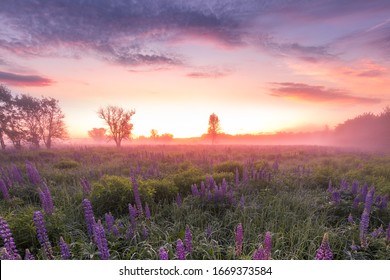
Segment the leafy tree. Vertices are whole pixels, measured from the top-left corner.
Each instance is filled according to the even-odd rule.
[[[64,121],[64,115],[59,105],[57,100],[53,98],[47,98],[45,97],[40,100],[39,123],[39,131],[41,138],[45,144],[45,145],[49,150],[51,147],[54,139],[66,139],[68,136]]]
[[[115,141],[117,147],[120,147],[123,139],[129,139],[131,135],[131,132],[133,128],[133,124],[131,122],[131,117],[135,114],[135,110],[127,111],[120,107],[116,106],[108,106],[104,108],[100,108],[97,112],[99,117],[105,121],[109,127],[109,137]]]
[[[150,132],[151,135],[150,138],[151,139],[155,141],[159,138],[158,131],[156,129],[152,129]]]
[[[21,115],[21,119],[20,121],[23,128],[25,132],[24,139],[27,142],[31,143],[35,148],[39,148],[40,144],[41,137],[40,132],[40,121],[41,113],[40,100],[29,95],[24,94],[16,97],[15,101],[19,110]]]
[[[162,142],[168,142],[172,141],[174,136],[172,134],[168,133],[166,133],[162,134],[161,136],[159,136],[158,140]]]
[[[214,144],[217,136],[220,131],[221,131],[220,122],[218,116],[214,113],[212,113],[209,118],[208,133],[212,140],[212,144]]]
[[[94,140],[100,142],[106,139],[106,134],[105,136],[106,130],[105,128],[93,128],[92,130],[88,131],[88,135]]]
[[[13,98],[11,93],[5,86],[1,85],[0,86],[0,140],[1,148],[4,150],[6,147],[5,140],[5,136],[7,128],[7,124],[10,118],[9,109],[12,99]]]

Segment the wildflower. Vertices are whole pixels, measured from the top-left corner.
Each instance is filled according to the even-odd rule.
[[[162,260],[166,260],[170,259],[168,257],[168,253],[162,246],[159,250],[159,259]]]
[[[352,183],[351,189],[351,193],[354,195],[356,195],[358,191],[359,183],[357,180],[354,180]]]
[[[149,236],[149,232],[146,226],[143,226],[143,232],[142,230],[143,238],[145,241]]]
[[[7,252],[11,259],[16,259],[18,255],[18,251],[15,244],[11,231],[7,222],[3,217],[0,217],[0,235],[3,240],[4,246]]]
[[[63,237],[60,237],[60,241],[59,243],[60,247],[61,257],[63,260],[67,260],[70,259],[71,255],[70,254],[69,248],[67,244],[64,240]]]
[[[253,260],[265,260],[268,258],[266,258],[264,250],[262,246],[260,245],[259,247],[254,253],[252,257]]]
[[[134,235],[134,231],[132,227],[128,227],[126,235],[126,239],[133,239]]]
[[[192,234],[190,229],[188,225],[187,224],[185,231],[185,242],[186,252],[190,254],[192,251]]]
[[[350,248],[352,251],[356,251],[360,250],[360,246],[356,245],[353,241],[352,244],[350,247]]]
[[[360,228],[360,238],[362,248],[367,246],[367,234],[369,223],[370,214],[369,213],[367,209],[365,208],[363,212],[361,217]]]
[[[177,259],[180,260],[184,260],[186,259],[186,255],[184,245],[181,239],[178,239],[176,245],[176,251]]]
[[[380,210],[384,210],[387,209],[388,205],[388,195],[386,195],[382,197],[381,202],[379,206]]]
[[[105,221],[107,229],[107,232],[111,232],[114,224],[114,220],[115,220],[112,214],[111,213],[111,212],[105,214]]]
[[[194,185],[191,185],[191,190],[192,196],[200,196],[200,194],[196,184],[192,184]]]
[[[368,213],[370,213],[374,198],[375,190],[375,189],[373,186],[367,195],[366,194],[365,205],[365,209],[367,209]]]
[[[331,250],[327,233],[325,233],[321,244],[319,248],[316,252],[315,259],[318,260],[331,260],[333,259],[333,255]]]
[[[11,177],[13,181],[13,182],[18,183],[22,183],[23,180],[21,171],[20,170],[14,163],[11,168]]]
[[[117,226],[115,224],[112,228],[112,234],[116,237],[120,235],[120,232]]]
[[[0,181],[0,190],[3,196],[3,199],[7,201],[11,200],[10,199],[10,197],[8,189],[5,183],[1,178]]]
[[[239,171],[237,167],[236,166],[235,173],[235,186],[238,187],[239,183]]]
[[[151,217],[150,209],[148,205],[148,203],[146,203],[145,206],[145,215],[146,219],[150,219]]]
[[[41,202],[42,207],[45,213],[49,215],[51,215],[54,211],[54,207],[51,194],[49,189],[45,182],[44,184],[43,182],[43,189],[39,191],[39,195]]]
[[[386,238],[387,242],[389,242],[390,244],[390,223],[389,223],[386,233]]]
[[[377,238],[381,236],[384,232],[385,234],[385,232],[382,225],[380,227],[374,230],[371,234],[371,235],[373,238]]]
[[[83,189],[83,193],[85,197],[86,196],[91,193],[91,187],[89,182],[86,178],[82,178],[81,180],[80,178],[80,183]]]
[[[176,197],[176,203],[178,207],[180,207],[182,203],[182,200],[179,192]]]
[[[92,238],[93,234],[95,221],[91,203],[90,202],[88,199],[84,199],[82,202],[83,208],[84,208],[84,212],[87,228],[88,233],[91,238]]]
[[[361,190],[361,197],[362,199],[360,200],[365,201],[366,199],[366,198],[368,191],[368,185],[366,184],[365,183]]]
[[[341,199],[341,196],[339,192],[337,191],[333,191],[332,194],[332,201],[336,204],[340,203]]]
[[[26,249],[25,252],[25,258],[23,259],[28,260],[35,260],[35,257],[30,253],[29,249]]]
[[[241,255],[242,254],[243,244],[243,228],[241,223],[239,223],[236,227],[236,255],[237,257]]]
[[[28,162],[26,162],[26,166],[27,174],[29,180],[31,184],[36,185],[40,185],[43,181],[37,170],[33,165],[32,163]]]
[[[133,207],[130,203],[128,206],[129,210],[130,222],[133,229],[137,228],[136,227],[136,221],[137,211],[135,207]]]
[[[271,259],[272,243],[272,236],[270,232],[268,231],[267,231],[264,238],[264,253],[265,257],[267,260]]]
[[[43,248],[47,258],[49,259],[53,259],[54,257],[53,256],[52,247],[50,242],[48,236],[45,226],[43,216],[41,212],[37,211],[38,212],[34,212],[33,218],[35,225],[37,233],[38,240],[39,242]]]
[[[357,195],[353,201],[353,206],[351,206],[355,209],[357,209],[359,206],[360,201],[360,197],[358,196]]]
[[[138,184],[136,180],[135,176],[132,176],[132,187],[135,201],[135,205],[136,203],[138,213],[141,215],[143,214],[143,210],[141,200],[140,194],[138,188]]]
[[[103,260],[108,260],[110,257],[107,241],[104,229],[102,225],[100,219],[98,222],[94,224],[94,239],[97,246],[100,252],[101,258]]]

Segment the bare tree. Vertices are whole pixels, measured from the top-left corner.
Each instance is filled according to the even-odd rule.
[[[99,109],[97,113],[99,117],[105,121],[109,127],[109,133],[110,133],[109,137],[115,141],[117,147],[120,147],[123,139],[129,139],[131,135],[131,132],[133,128],[133,124],[131,122],[130,124],[131,118],[135,113],[135,110],[127,111],[120,107],[116,106],[107,106],[107,107]]]
[[[106,139],[106,134],[105,136],[106,130],[105,128],[93,128],[92,130],[88,131],[88,135],[95,141],[101,142],[102,141]]]
[[[68,136],[64,121],[64,115],[59,105],[57,100],[53,98],[47,98],[45,97],[41,99],[40,104],[39,127],[39,131],[41,138],[45,144],[45,145],[49,150],[52,145],[52,141],[55,139],[66,139]]]
[[[220,131],[221,131],[220,122],[218,116],[214,113],[212,113],[209,118],[208,134],[211,138],[212,140],[212,144],[214,144],[217,136]]]

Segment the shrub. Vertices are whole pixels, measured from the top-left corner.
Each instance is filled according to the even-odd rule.
[[[55,164],[55,168],[60,169],[71,169],[79,167],[81,165],[76,161],[67,159],[63,159]]]
[[[166,178],[161,180],[154,179],[150,179],[142,181],[139,182],[140,186],[140,190],[144,189],[149,190],[149,192],[153,194],[153,198],[156,203],[166,201],[171,201],[175,199],[178,192],[178,188],[177,187],[172,180]]]
[[[243,166],[240,162],[234,161],[226,161],[215,166],[214,168],[214,172],[219,173],[225,172],[227,173],[231,173],[235,174],[236,173],[236,169],[238,169],[240,176],[241,177],[242,177],[243,171]],[[226,180],[228,179],[226,178],[225,178]]]
[[[196,184],[200,184],[201,181],[204,181],[204,176],[203,178],[202,173],[199,169],[193,168],[189,168],[191,169],[186,170],[174,175],[173,177],[173,181],[178,190],[181,194],[189,194],[191,191],[191,185],[195,183]]]

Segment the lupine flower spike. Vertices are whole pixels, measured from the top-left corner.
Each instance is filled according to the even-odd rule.
[[[166,260],[170,259],[168,257],[168,253],[162,246],[159,250],[159,259],[162,260]]]
[[[11,232],[8,225],[7,221],[2,217],[0,217],[0,235],[3,240],[4,247],[10,259],[14,259],[18,258],[19,255]]]
[[[34,211],[33,219],[36,227],[37,235],[39,241],[44,250],[45,254],[48,259],[54,259],[51,243],[50,243],[46,229],[42,213],[39,211],[35,212]]]
[[[235,249],[236,255],[237,257],[241,255],[242,254],[243,240],[243,228],[241,223],[239,223],[236,228],[236,251]]]
[[[315,259],[318,260],[331,260],[333,259],[333,255],[330,247],[328,235],[329,234],[325,233],[321,244],[319,248],[316,252]]]
[[[178,239],[177,242],[176,247],[176,251],[177,259],[180,260],[184,260],[186,259],[186,255],[184,247],[184,245],[181,239]]]
[[[64,240],[62,236],[60,238],[60,243],[59,243],[60,245],[61,257],[63,260],[67,260],[71,258],[71,257],[68,245],[67,244]]]
[[[185,242],[186,252],[190,254],[192,251],[192,234],[190,229],[188,225],[187,224],[185,231]]]

